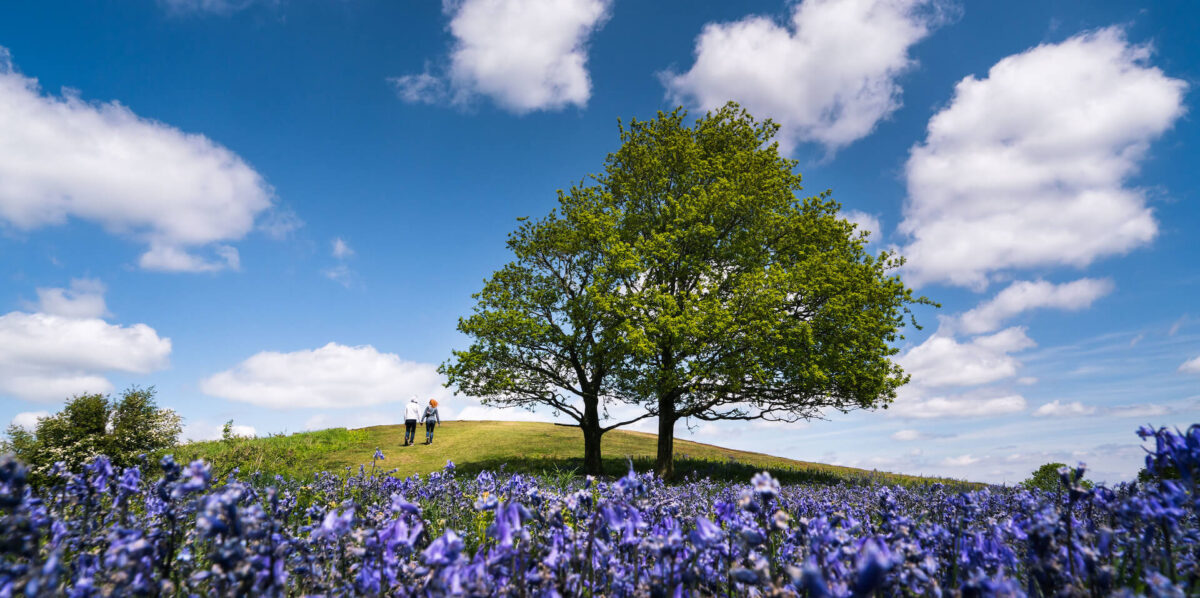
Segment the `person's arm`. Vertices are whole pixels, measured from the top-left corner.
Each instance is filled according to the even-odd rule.
[[[435,407],[434,414],[435,420],[438,425],[440,425],[440,416],[439,412]]]

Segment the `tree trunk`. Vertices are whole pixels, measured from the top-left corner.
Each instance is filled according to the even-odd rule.
[[[584,417],[580,424],[584,438],[584,467],[586,475],[602,475],[602,465],[601,442],[603,432],[600,427],[598,408],[598,397],[584,396]]]
[[[674,476],[673,457],[673,436],[674,426],[677,420],[675,409],[675,399],[673,394],[668,393],[659,398],[657,454],[655,469],[657,474],[664,479],[670,479]]]
[[[600,475],[602,471],[601,446],[602,433],[597,429],[583,428],[584,440],[584,467],[586,475]]]

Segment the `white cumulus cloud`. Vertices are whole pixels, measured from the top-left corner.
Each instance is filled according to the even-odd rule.
[[[1115,285],[1108,279],[1083,278],[1072,282],[1056,284],[1041,280],[1035,281],[1015,281],[990,300],[960,315],[952,321],[953,328],[965,334],[979,334],[996,330],[1007,320],[1025,311],[1042,308],[1053,308],[1071,311],[1086,309],[1095,301],[1111,292]]]
[[[710,111],[734,99],[758,118],[770,117],[781,126],[779,138],[785,152],[802,142],[816,142],[832,152],[870,134],[880,120],[885,119],[901,105],[898,77],[914,65],[908,51],[943,19],[941,4],[924,0],[806,0],[795,4],[785,25],[765,16],[749,16],[732,23],[707,23],[695,41],[695,63],[684,73],[664,72],[663,80],[671,101]]]
[[[1196,357],[1186,361],[1179,366],[1178,371],[1180,372],[1187,373],[1200,374],[1200,356]]]
[[[490,420],[501,421],[515,421],[548,422],[562,421],[571,422],[569,419],[565,420],[561,418],[557,420],[549,413],[534,412],[524,409],[510,407],[506,408],[487,406],[476,404],[472,404],[460,410],[456,419],[468,421],[486,421]],[[439,404],[439,410],[443,409]]]
[[[246,437],[251,438],[256,437],[257,433],[253,426],[246,425],[234,424],[231,428],[232,435],[236,437]]]
[[[942,464],[947,466],[956,467],[963,467],[973,465],[982,460],[969,454],[965,454],[957,457],[948,457],[942,460]]]
[[[1058,400],[1054,400],[1041,406],[1032,413],[1036,417],[1065,417],[1090,415],[1096,413],[1096,408],[1092,406],[1088,406],[1078,401],[1063,403]]]
[[[218,425],[201,420],[190,422],[184,426],[181,436],[185,442],[218,440],[223,438],[224,424]],[[236,437],[253,438],[257,436],[257,430],[252,426],[235,423],[231,428],[232,435]]]
[[[961,342],[952,337],[938,333],[931,336],[899,357],[897,361],[912,378],[911,385],[919,387],[969,386],[989,383],[1015,376],[1020,364],[1011,354],[1035,346],[1034,342],[1027,336],[1024,327],[1012,327],[990,335],[978,336],[967,342]]]
[[[331,342],[321,348],[284,353],[271,351],[257,353],[229,370],[220,372],[201,381],[201,390],[209,395],[277,409],[310,408],[354,408],[406,401],[410,396],[417,395],[423,400],[431,397],[441,399],[449,397],[451,393],[442,386],[444,380],[434,365],[403,360],[395,354],[380,352],[372,346],[348,346]]]
[[[47,314],[75,318],[101,318],[108,315],[104,294],[106,289],[101,280],[82,278],[72,280],[69,288],[36,288],[38,302],[29,306],[32,310]]]
[[[237,267],[237,250],[221,243],[238,240],[254,229],[256,217],[271,210],[274,192],[258,173],[234,153],[202,135],[186,133],[166,124],[138,116],[118,102],[99,103],[82,100],[78,92],[67,90],[60,96],[44,93],[35,79],[15,71],[7,50],[0,47],[0,220],[23,231],[62,224],[74,218],[95,223],[112,233],[134,238],[149,247],[138,263],[146,269],[174,271],[207,271]]]
[[[403,424],[403,405],[397,405],[393,411],[346,411],[326,412],[315,414],[307,419],[304,426],[304,430],[316,430],[340,427],[350,429],[364,428],[374,426]],[[439,404],[439,415],[443,420],[448,419],[444,414],[444,409]]]
[[[857,210],[849,210],[841,215],[847,220],[856,225],[858,233],[868,233],[868,242],[878,242],[882,240],[882,227],[879,219],[877,216]]]
[[[29,313],[17,311],[0,316],[0,394],[35,401],[60,401],[74,395],[89,392],[110,392],[114,385],[103,375],[109,372],[121,372],[143,374],[166,368],[171,350],[171,339],[160,338],[154,329],[144,324],[124,326],[109,323],[97,318],[68,317],[43,313]]]
[[[1188,84],[1150,65],[1151,48],[1129,43],[1119,27],[1083,33],[1057,44],[1044,44],[1000,60],[983,79],[969,76],[957,83],[951,103],[929,121],[926,141],[913,147],[906,168],[908,195],[899,231],[912,239],[902,250],[908,260],[906,280],[913,284],[940,282],[982,289],[994,274],[1012,269],[1061,265],[1083,267],[1104,256],[1123,254],[1154,239],[1158,227],[1143,190],[1127,186],[1152,142],[1170,128],[1184,112],[1183,96]]]
[[[913,429],[903,429],[891,434],[891,439],[899,441],[906,441],[928,440],[952,438],[955,435],[944,433],[934,433],[921,431]]]
[[[437,103],[447,101],[461,106],[477,95],[489,96],[501,107],[516,113],[561,109],[570,105],[585,106],[591,94],[591,83],[587,67],[587,44],[592,34],[602,26],[610,14],[611,0],[446,0],[442,6],[451,19],[448,28],[455,41],[450,53],[448,70],[443,76],[427,72],[391,78],[400,98],[410,102]]]
[[[31,432],[35,430],[39,419],[49,417],[50,413],[46,411],[35,411],[33,412],[22,412],[15,415],[12,420],[11,424]]]
[[[903,387],[889,410],[899,416],[920,419],[986,417],[1008,415],[1026,410],[1027,402],[1021,395],[1007,394],[994,395],[989,392],[972,392],[956,395],[941,395],[929,396],[926,392],[915,387],[908,387],[906,391]]]
[[[1026,401],[1021,395],[981,386],[1014,377],[1022,365],[1012,354],[1036,345],[1021,327],[1012,327],[990,335],[977,336],[967,341],[960,341],[952,336],[938,332],[904,353],[896,360],[911,377],[910,383],[899,389],[897,398],[888,411],[899,416],[919,419],[998,416],[1020,412],[1026,408]]]

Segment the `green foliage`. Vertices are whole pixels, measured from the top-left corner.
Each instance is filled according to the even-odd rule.
[[[893,272],[904,260],[886,251],[874,256],[865,251],[866,238],[842,217],[830,191],[801,199],[801,176],[793,172],[796,162],[780,156],[772,139],[779,128],[770,121],[760,122],[732,103],[686,127],[681,109],[622,129],[623,146],[609,158],[600,180],[616,223],[608,249],[609,265],[626,284],[612,304],[622,317],[621,337],[628,342],[631,394],[653,398],[648,408],[673,419],[808,419],[827,409],[845,410],[885,406],[907,378],[891,359],[910,304],[930,302],[913,294]]]
[[[176,444],[181,430],[181,418],[172,410],[158,408],[154,398],[155,392],[153,388],[144,389],[132,388],[125,392],[120,400],[112,402],[111,425],[106,452],[115,465],[123,467],[133,465],[139,455],[151,453]]]
[[[1022,486],[1030,490],[1038,489],[1050,492],[1056,492],[1065,490],[1059,470],[1067,466],[1064,463],[1046,463],[1033,472],[1029,478],[1021,482]],[[1091,488],[1095,485],[1089,480],[1085,479],[1078,482],[1085,488]],[[1074,482],[1074,470],[1069,474]]]
[[[141,455],[153,453],[175,445],[181,430],[181,419],[173,410],[157,408],[154,398],[154,387],[145,389],[130,387],[118,401],[101,394],[80,395],[70,399],[59,413],[39,419],[33,432],[11,424],[7,431],[8,438],[0,448],[15,455],[29,466],[35,481],[44,481],[55,462],[62,462],[70,471],[78,471],[82,465],[102,454],[107,455],[115,466],[125,467],[137,464]]]
[[[1168,465],[1160,468],[1160,473],[1156,475],[1144,467],[1139,470],[1136,479],[1140,484],[1147,485],[1153,484],[1165,480],[1176,480],[1181,479],[1181,475],[1176,467]]]

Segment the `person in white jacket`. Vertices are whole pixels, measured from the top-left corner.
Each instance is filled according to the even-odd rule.
[[[412,397],[406,406],[405,411],[405,439],[404,446],[412,445],[415,441],[415,434],[418,419],[421,417],[421,407],[416,398]]]

